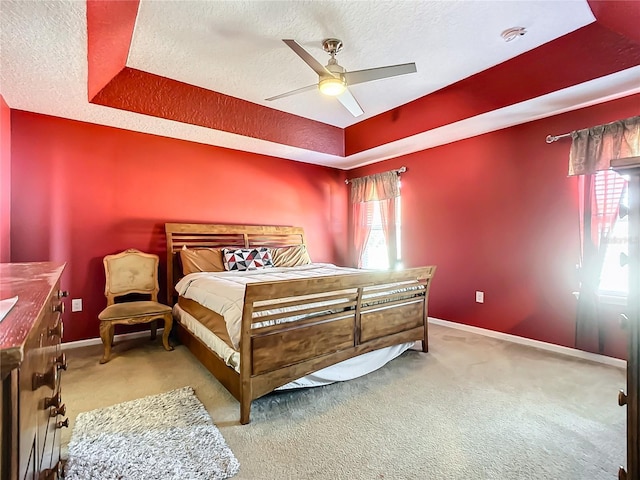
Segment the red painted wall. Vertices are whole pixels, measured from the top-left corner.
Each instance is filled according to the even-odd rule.
[[[12,215],[11,230],[13,261],[68,261],[62,287],[70,291],[70,298],[83,298],[85,311],[71,314],[69,298],[65,323],[65,342],[99,336],[97,314],[105,306],[103,256],[131,247],[158,254],[161,259],[161,297],[164,297],[165,260],[164,222],[190,222],[295,225],[304,227],[312,260],[341,263],[345,260],[347,199],[344,172],[323,167],[199,144],[14,110],[12,114]]]
[[[11,261],[10,225],[11,217],[11,123],[10,110],[1,94],[0,97],[0,262],[5,263]]]
[[[403,211],[403,247],[405,266],[438,265],[430,300],[430,316],[575,348],[575,266],[578,256],[576,179],[567,177],[568,139],[547,145],[544,137],[637,115],[640,94],[431,149],[346,172],[182,141],[17,111],[12,111],[12,261],[65,260],[69,263],[63,284],[73,298],[84,298],[85,312],[67,314],[65,341],[98,336],[96,315],[104,305],[102,256],[131,246],[162,255],[164,251],[163,223],[174,221],[303,225],[314,260],[346,263],[347,194],[343,179],[405,166],[409,169],[402,179]],[[618,307],[603,308],[602,323],[606,355],[626,358],[625,334],[615,321]],[[474,291],[485,291],[485,304],[474,302]],[[251,176],[246,188],[232,179]]]
[[[607,103],[494,132],[350,171],[348,176],[355,177],[406,166],[409,170],[402,177],[402,249],[406,266],[437,265],[438,269],[431,289],[429,314],[438,318],[575,348],[575,320],[576,300],[572,293],[578,286],[575,271],[579,253],[577,179],[566,177],[570,139],[546,145],[545,137],[637,115],[640,94]],[[604,312],[602,320],[606,338],[603,354],[626,359],[624,333],[612,319],[615,308],[611,307]],[[475,290],[485,291],[485,304],[475,303]]]

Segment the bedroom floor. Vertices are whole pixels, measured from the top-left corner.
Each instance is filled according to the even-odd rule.
[[[67,350],[69,368],[63,377],[63,394],[71,427],[62,431],[63,458],[77,413],[191,385],[242,465],[236,479],[298,479],[551,479],[612,479],[626,458],[626,410],[616,405],[617,390],[626,386],[624,370],[567,357],[432,324],[429,354],[410,350],[376,372],[351,381],[316,388],[268,395],[253,402],[251,425],[239,426],[239,407],[236,401],[181,344],[172,352],[163,351],[160,340],[136,339],[116,344],[111,362],[100,366],[101,345]]]

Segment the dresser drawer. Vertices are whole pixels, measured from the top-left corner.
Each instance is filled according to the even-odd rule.
[[[41,347],[45,360],[48,384],[40,388],[40,393],[38,397],[38,430],[37,447],[39,466],[39,471],[44,472],[53,469],[59,460],[60,447],[59,446],[60,438],[58,430],[68,425],[68,420],[63,417],[66,412],[66,408],[62,400],[61,389],[62,372],[66,369],[66,357],[61,352],[61,341],[63,334],[63,317],[64,307],[57,287],[52,293],[49,302],[48,322],[46,322],[45,333]],[[50,478],[57,478],[53,474]]]
[[[38,472],[36,468],[36,458],[35,437],[34,441],[31,447],[27,452],[26,458],[26,465],[24,471],[25,472],[21,472],[21,478],[25,480],[33,480],[37,479]]]
[[[59,413],[64,408],[60,393],[61,373],[55,360],[56,346],[50,346],[43,349],[45,354],[47,369],[47,376],[52,377],[55,383],[52,385],[43,385],[37,392],[37,398],[38,402],[36,415],[38,424],[37,447],[40,469],[49,468],[49,460],[45,465],[45,461],[50,455],[46,450],[46,444],[50,441],[49,437],[53,435],[52,431]]]
[[[40,405],[40,401],[48,390],[46,386],[38,387],[40,381],[46,381],[46,379],[39,380],[41,375],[46,372],[47,362],[41,345],[43,341],[44,334],[40,332],[32,332],[35,334],[27,340],[23,363],[18,372],[19,400],[18,432],[19,450],[19,478],[32,478],[31,472],[34,467],[37,469],[39,465],[39,431],[42,424],[46,419]],[[21,452],[30,452],[27,456]]]

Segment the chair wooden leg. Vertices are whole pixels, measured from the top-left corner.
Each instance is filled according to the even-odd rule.
[[[170,351],[174,349],[169,343],[169,336],[171,332],[173,320],[172,314],[170,313],[164,316],[164,330],[162,339],[165,350]]]
[[[102,359],[100,360],[100,364],[107,363],[110,359],[111,351],[111,347],[113,342],[114,332],[114,326],[111,322],[107,321],[102,321],[100,324],[100,335],[104,348],[104,353]]]
[[[157,320],[153,320],[150,325],[151,335],[151,339],[152,341],[156,339],[157,335]]]

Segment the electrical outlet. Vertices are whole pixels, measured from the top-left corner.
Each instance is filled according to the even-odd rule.
[[[83,307],[82,306],[82,299],[72,299],[72,312],[81,312]]]
[[[484,292],[480,291],[476,291],[475,294],[477,304],[478,303],[484,303]]]

